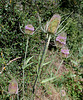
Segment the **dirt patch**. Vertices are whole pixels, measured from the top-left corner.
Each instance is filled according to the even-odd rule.
[[[56,90],[52,84],[48,83],[47,82],[44,86],[45,90],[44,91],[41,87],[37,90],[36,95],[34,99],[35,100],[61,100],[60,93],[56,91]]]

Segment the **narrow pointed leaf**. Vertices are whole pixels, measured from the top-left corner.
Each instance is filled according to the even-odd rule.
[[[52,80],[56,78],[56,76],[54,77],[48,78],[42,81],[41,83],[45,83]]]
[[[42,65],[44,66],[48,64],[52,62],[50,61],[45,63]]]
[[[78,63],[76,61],[72,60],[71,61],[72,63],[76,65],[78,65]]]
[[[26,65],[33,57],[33,56],[29,58],[28,58],[25,63]]]
[[[24,69],[34,63],[32,62],[28,64],[23,67],[23,69]]]

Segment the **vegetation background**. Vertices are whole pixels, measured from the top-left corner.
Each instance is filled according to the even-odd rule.
[[[26,35],[24,34],[23,33],[25,25],[30,24],[32,24],[34,27],[36,31],[37,32],[29,37],[29,42],[27,54],[27,58],[34,56],[32,57],[34,58],[29,61],[34,63],[32,64],[26,68],[25,73],[25,95],[25,99],[23,100],[31,100],[32,96],[32,92],[33,86],[37,73],[37,69],[38,59],[40,54],[44,47],[46,39],[46,34],[39,29],[37,31],[36,29],[39,28],[39,22],[38,18],[37,13],[38,12],[41,18],[41,20],[42,26],[46,24],[46,23],[53,15],[57,13],[60,14],[61,18],[61,22],[64,21],[59,30],[65,26],[64,30],[66,30],[67,36],[67,44],[70,51],[70,57],[66,59],[67,58],[65,58],[63,63],[60,68],[57,75],[55,75],[59,78],[52,79],[54,80],[48,82],[42,83],[40,81],[47,79],[54,76],[61,61],[61,59],[59,53],[60,51],[54,45],[53,36],[51,39],[49,47],[46,55],[45,62],[50,61],[51,61],[52,56],[56,54],[52,64],[49,68],[49,64],[43,67],[40,77],[39,81],[36,86],[36,90],[34,98],[34,100],[83,100],[82,85],[83,87],[83,72],[82,74],[83,68],[83,1],[81,0],[1,0],[0,3],[0,14],[1,12],[0,19],[0,73],[4,67],[5,66],[6,66],[2,73],[0,75],[0,96],[1,100],[12,100],[13,96],[13,100],[17,100],[16,94],[12,95],[8,93],[8,86],[11,79],[14,78],[17,80],[19,88],[19,100],[22,100],[22,91],[23,77],[22,68],[24,59],[26,43]],[[17,57],[21,57],[21,58],[12,62],[7,66],[8,62]],[[65,24],[68,23],[67,25]],[[66,94],[64,95],[61,94]]]

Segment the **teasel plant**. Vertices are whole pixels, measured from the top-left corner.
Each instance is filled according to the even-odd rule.
[[[33,95],[35,92],[35,87],[40,76],[41,72],[43,66],[48,64],[49,63],[51,62],[44,63],[46,54],[47,52],[50,41],[52,35],[56,34],[58,27],[59,23],[60,25],[61,18],[59,14],[54,14],[52,18],[51,18],[49,22],[48,21],[44,28],[42,26],[41,19],[39,15],[39,13],[36,14],[38,14],[39,24],[40,27],[43,32],[47,34],[44,48],[42,54],[41,59],[40,57],[39,62],[37,68],[37,74],[33,87]],[[32,95],[32,97],[33,97],[33,96]]]
[[[29,42],[29,36],[35,34],[33,33],[37,33],[35,32],[40,28],[38,27],[35,31],[34,28],[31,24],[27,24],[24,29],[25,31],[22,30],[23,25],[22,27],[19,22],[19,28],[21,32],[25,35],[26,35],[27,38],[26,43],[26,47],[24,48],[26,48],[25,52],[24,63],[22,67],[23,71],[23,86],[22,84],[23,88],[22,91],[23,89],[23,97],[20,99],[24,99],[25,98],[24,93],[25,95],[25,79],[24,81],[25,73],[25,69],[32,64],[33,64],[33,62],[29,63],[29,62],[33,57],[34,56],[27,58],[27,53]]]
[[[39,13],[37,13],[39,21],[39,27],[34,31],[35,30],[30,28],[34,26],[30,25],[30,24],[25,26],[25,32],[23,32],[20,26],[20,23],[19,25],[20,29],[23,34],[27,34],[27,38],[26,47],[25,55],[23,69],[23,100],[24,98],[24,70],[27,66],[31,65],[27,63],[33,58],[31,57],[27,59],[26,57],[27,51],[29,40],[29,35],[31,35],[35,33],[39,28],[45,33],[47,34],[44,48],[42,53],[40,54],[38,63],[37,68],[37,73],[36,78],[34,82],[32,94],[32,96],[31,100],[33,100],[34,96],[35,90],[36,85],[40,76],[41,72],[43,66],[48,64],[49,63],[51,62],[44,63],[46,54],[48,49],[49,44],[52,36],[56,37],[57,35],[63,31],[64,28],[65,30],[65,26],[66,27],[68,23],[60,30],[58,32],[58,30],[63,23],[68,19],[70,15],[63,21],[61,23],[61,16],[58,14],[54,14],[50,20],[50,22],[49,20],[43,28],[41,21],[41,16],[40,18]],[[49,81],[55,78],[54,76],[53,78],[44,80],[40,83],[43,83]],[[56,74],[60,68],[60,67],[63,62],[63,60],[62,60],[59,67],[58,68]],[[29,32],[32,31],[32,33]],[[64,44],[63,41],[62,43]],[[64,41],[65,43],[65,40]]]
[[[25,96],[24,98],[25,90],[25,88],[24,90],[25,86],[25,82],[24,79],[25,75],[25,71],[24,71],[26,67],[30,66],[33,62],[29,63],[29,62],[33,57],[33,56],[29,58],[27,58],[27,53],[29,41],[29,36],[34,34],[34,27],[30,24],[29,24],[25,26],[25,32],[23,32],[21,29],[22,33],[23,33],[25,34],[27,38],[26,45],[25,55],[24,60],[24,64],[22,68],[23,70],[23,98],[22,99],[24,100]]]
[[[67,37],[65,32],[63,31],[68,24],[68,23],[60,30],[58,32],[58,30],[63,23],[67,20],[72,13],[63,21],[60,23],[61,19],[61,16],[58,14],[54,14],[50,20],[50,22],[49,20],[43,28],[41,21],[41,16],[40,18],[39,13],[37,13],[39,21],[39,26],[43,32],[47,34],[45,45],[43,50],[41,58],[40,57],[39,62],[37,68],[37,74],[33,87],[33,96],[35,92],[35,87],[40,76],[41,72],[43,66],[48,64],[53,62],[51,61],[50,63],[50,61],[46,63],[44,63],[45,58],[47,51],[50,41],[51,37],[54,36],[54,37],[58,36],[58,33],[59,35],[62,31],[62,35],[61,33],[62,36],[61,38],[62,40],[63,38],[62,43],[60,39],[59,42],[62,46],[60,47],[63,47],[66,43],[66,39]],[[64,55],[66,56],[64,57],[67,57],[69,53],[68,47],[67,50],[63,50],[66,51],[68,52],[66,53],[67,52],[62,52],[63,51],[61,48],[61,53]],[[51,80],[55,79],[55,77],[52,78],[46,79],[41,82],[42,83],[44,83]],[[55,75],[56,77],[56,75],[58,72],[63,62],[63,58],[59,66]],[[56,43],[55,40],[54,42]],[[54,54],[54,56],[53,59],[55,56]]]
[[[57,31],[55,35],[57,36],[55,41],[53,42],[55,42],[55,46],[60,50],[60,56],[62,60],[59,66],[58,67],[58,68],[54,76],[53,77],[42,80],[41,83],[45,83],[49,81],[53,81],[54,79],[58,77],[59,76],[56,76],[62,64],[63,64],[64,58],[66,58],[71,57],[69,55],[69,53],[70,55],[69,50],[66,43],[67,35],[64,31],[61,32],[60,30],[60,33],[58,32]],[[57,55],[55,54],[53,58]],[[60,24],[58,28],[59,28],[61,24]],[[50,68],[51,63],[49,66]],[[62,21],[62,23],[63,23],[63,22]],[[61,30],[62,30],[62,29],[61,28]],[[57,33],[58,33],[58,34],[57,35]],[[52,64],[52,61],[51,62]]]

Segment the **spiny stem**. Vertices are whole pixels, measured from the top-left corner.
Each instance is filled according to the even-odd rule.
[[[27,36],[26,48],[24,61],[24,65],[25,67],[26,58],[28,45],[29,37]],[[24,68],[23,70],[23,100],[24,98]]]
[[[39,77],[40,72],[40,68],[41,68],[45,59],[45,57],[49,44],[51,37],[51,36],[50,34],[48,40],[46,40],[46,44],[45,44],[44,48],[40,62],[38,69],[38,72],[34,83],[33,90],[33,95],[34,93],[36,84]]]

